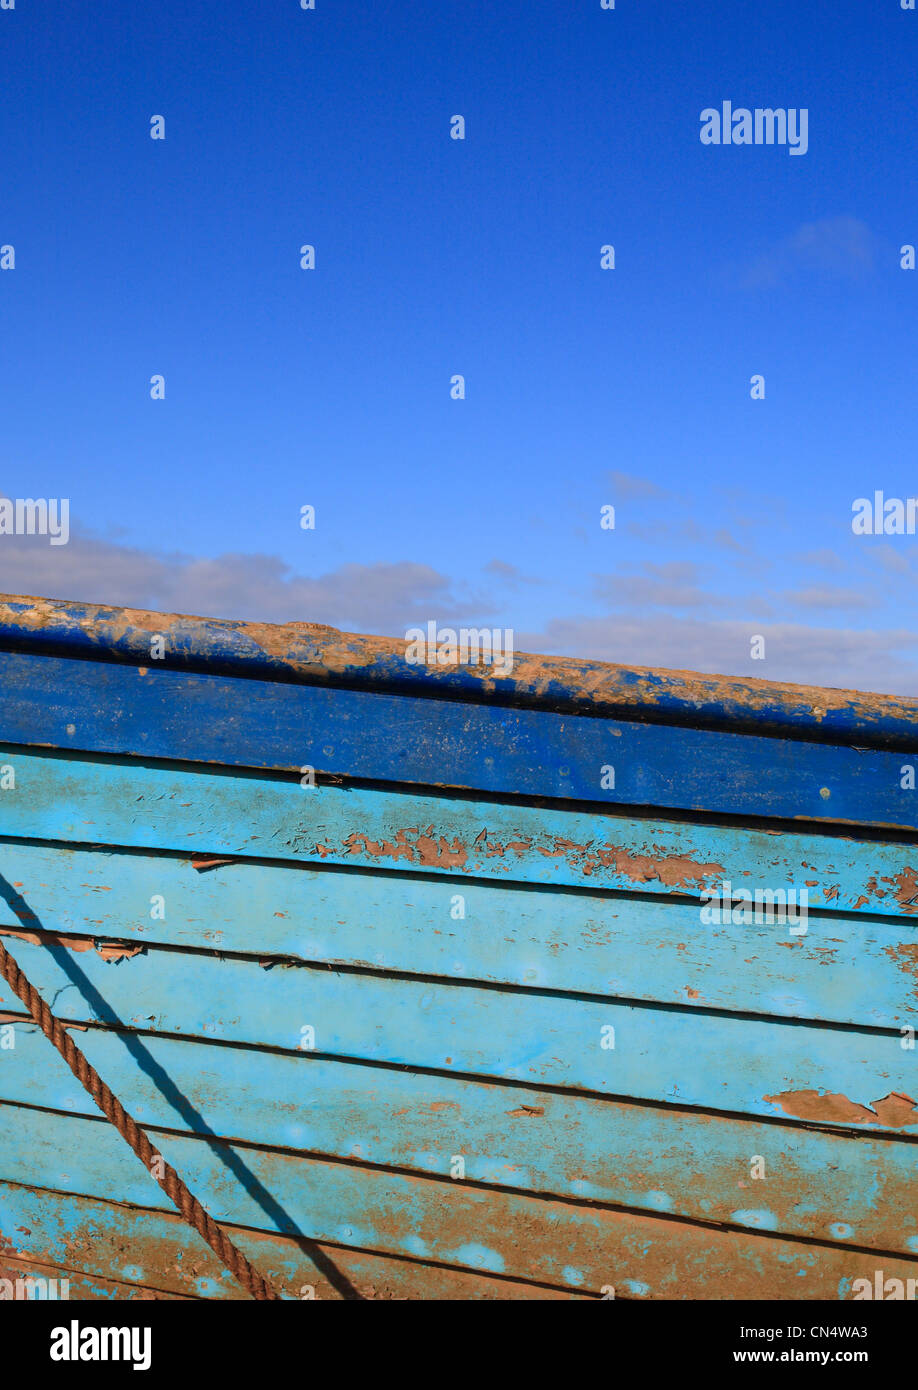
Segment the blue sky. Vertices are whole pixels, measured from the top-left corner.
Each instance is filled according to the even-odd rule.
[[[72,540],[0,537],[0,588],[20,592],[273,621],[317,621],[394,636],[427,619],[513,628],[518,647],[645,664],[918,694],[917,536],[853,536],[852,502],[863,495],[915,496],[918,272],[900,269],[899,246],[918,242],[917,16],[893,0],[773,0],[759,6],[701,0],[558,0],[317,1],[313,12],[293,0],[166,0],[150,5],[21,0],[0,15],[0,128],[3,134],[0,243],[15,246],[15,270],[0,272],[0,492],[9,497],[69,497]],[[736,106],[808,109],[810,148],[702,145],[699,113],[728,99]],[[301,244],[316,246],[316,270],[300,269]],[[616,506],[615,531],[599,528],[602,504]],[[301,505],[316,507],[316,530],[299,528]],[[150,116],[164,116],[166,140],[150,140]],[[466,140],[450,139],[452,115],[465,116]],[[165,376],[165,400],[150,400],[152,375]],[[615,270],[599,268],[604,243],[615,245]],[[465,376],[466,399],[450,399],[450,378]],[[765,660],[750,658],[751,636],[765,636]],[[754,373],[765,376],[765,399],[749,398]]]

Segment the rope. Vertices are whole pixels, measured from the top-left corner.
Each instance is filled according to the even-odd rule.
[[[138,1156],[183,1217],[202,1237],[251,1296],[258,1300],[278,1299],[279,1295],[232,1242],[153,1145],[145,1132],[127,1112],[72,1039],[64,1026],[51,1012],[48,1006],[25,976],[0,941],[0,972],[46,1036],[54,1045],[97,1105]]]

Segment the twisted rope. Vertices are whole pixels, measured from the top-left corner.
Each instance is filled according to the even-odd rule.
[[[154,1147],[146,1133],[127,1112],[72,1039],[64,1026],[51,1012],[48,1006],[25,976],[14,959],[0,941],[0,972],[48,1039],[52,1042],[99,1108],[127,1142],[184,1218],[202,1237],[250,1295],[256,1300],[277,1300],[279,1296],[213,1219],[175,1171]]]

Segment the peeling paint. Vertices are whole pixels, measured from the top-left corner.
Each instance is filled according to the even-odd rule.
[[[111,962],[132,958],[146,950],[142,944],[133,945],[126,945],[119,943],[101,943],[96,945],[97,952],[105,960]]]
[[[0,936],[22,940],[31,944],[57,947],[65,949],[77,954],[95,950],[105,961],[112,962],[132,958],[145,950],[144,944],[126,944],[118,942],[97,941],[92,938],[64,935],[46,932],[32,932],[4,927],[0,927]]]
[[[469,848],[459,837],[441,835],[432,824],[422,831],[416,826],[399,829],[392,840],[374,840],[356,829],[343,839],[346,853],[374,858],[388,858],[395,862],[406,861],[424,868],[474,870],[478,865],[469,859],[477,847],[483,848],[487,860],[504,859],[509,853],[518,858],[530,851],[548,858],[563,858],[587,878],[600,868],[619,874],[637,884],[657,881],[668,887],[696,887],[725,876],[728,870],[717,862],[699,862],[686,855],[669,854],[660,846],[660,857],[627,851],[609,842],[604,844],[580,843],[556,836],[550,845],[535,845],[530,837],[502,841],[490,836],[485,840],[480,832]],[[315,851],[324,857],[336,853],[333,845],[318,843]]]
[[[798,1090],[763,1097],[765,1101],[779,1106],[784,1113],[795,1118],[823,1123],[868,1124],[879,1124],[887,1128],[903,1128],[918,1124],[918,1109],[914,1100],[904,1094],[893,1092],[882,1098],[871,1101],[869,1107],[853,1101],[840,1093],[821,1093],[815,1090]]]
[[[912,977],[912,983],[913,993],[918,997],[918,942],[906,942],[884,948],[889,958],[907,974]]]

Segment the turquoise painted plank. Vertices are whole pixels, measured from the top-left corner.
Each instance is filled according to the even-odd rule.
[[[730,881],[752,890],[809,886],[810,905],[888,915],[913,915],[918,909],[918,846],[809,834],[768,832],[723,825],[701,825],[542,808],[342,787],[302,788],[297,780],[82,759],[0,748],[1,765],[14,768],[16,789],[0,792],[0,833],[6,836],[152,848],[483,877],[564,886],[690,894]]]
[[[513,672],[498,677],[490,664],[416,665],[406,660],[406,641],[342,632],[323,624],[263,624],[153,612],[22,596],[0,596],[0,646],[16,650],[150,664],[152,635],[162,636],[165,667],[414,694],[445,695],[487,702],[523,704],[600,715],[782,732],[861,745],[915,747],[918,701],[896,696],[788,685],[760,679],[629,667],[576,658],[513,653]]]
[[[90,752],[288,770],[308,765],[323,773],[368,780],[478,789],[482,792],[707,811],[726,814],[918,828],[916,792],[902,788],[903,753],[896,752],[550,712],[183,672],[163,669],[0,651],[0,740],[13,744],[36,744]]]
[[[918,939],[911,921],[811,913],[804,936],[790,936],[787,925],[701,924],[698,903],[639,896],[537,891],[508,884],[463,883],[460,905],[453,879],[245,862],[220,864],[203,873],[189,860],[155,853],[85,851],[44,844],[0,841],[0,885],[20,885],[0,901],[0,927],[39,926],[46,930],[270,956],[274,955],[415,973],[793,1017],[892,1027],[908,1023],[918,1009]],[[166,918],[151,918],[151,904],[158,895],[165,901]]]
[[[29,1297],[30,1281],[44,1280],[44,1284],[37,1286],[44,1291],[36,1296],[37,1300],[45,1302],[107,1301],[144,1301],[164,1299],[190,1301],[195,1296],[103,1278],[99,1276],[43,1263],[32,1259],[21,1261],[4,1256],[0,1247],[0,1280],[6,1280],[15,1287],[17,1283],[24,1289],[22,1294],[10,1293],[4,1286],[0,1298]]]
[[[918,1126],[918,1047],[904,1048],[899,1033],[871,1033],[649,1005],[637,1006],[526,991],[491,989],[302,966],[263,968],[254,962],[155,948],[114,964],[93,951],[80,953],[6,937],[7,949],[60,1018],[80,1022],[94,1020],[138,1029],[298,1050],[305,1038],[318,1053],[710,1108],[728,1112],[832,1121],[893,1131]],[[7,984],[0,979],[0,1009],[20,1014],[21,1007]],[[816,1099],[816,1092],[839,1098],[833,1102]]]
[[[916,1157],[912,1145],[862,1134],[854,1135],[571,1095],[349,1063],[308,1055],[292,1056],[147,1035],[142,1039],[94,1027],[78,1033],[80,1047],[139,1123],[447,1177],[460,1157],[468,1181],[706,1221],[722,1222],[785,1235],[918,1254],[918,1220],[911,1209]],[[16,1028],[16,1046],[0,1069],[0,1100],[96,1117],[96,1105],[34,1024]],[[761,1160],[760,1177],[751,1177],[753,1154]]]
[[[161,1151],[208,1206],[216,1220],[355,1248],[412,1257],[594,1293],[612,1284],[623,1294],[644,1297],[696,1296],[742,1298],[844,1298],[856,1277],[871,1277],[880,1257],[889,1277],[918,1277],[918,1261],[818,1244],[800,1244],[757,1233],[733,1231],[496,1190],[269,1152],[176,1135],[157,1135]],[[109,1124],[15,1107],[0,1126],[0,1178],[19,1175],[28,1162],[30,1185],[92,1197],[105,1197],[156,1210],[167,1209],[168,1199]],[[0,1207],[0,1230],[8,1222]]]
[[[47,1253],[73,1275],[75,1265],[86,1272],[85,1281],[99,1288],[110,1270],[117,1271],[124,1297],[148,1297],[148,1282],[171,1298],[248,1301],[249,1296],[178,1215],[123,1206],[105,1201],[0,1183],[0,1248],[6,1227],[16,1248]],[[264,1274],[284,1299],[323,1301],[397,1299],[451,1300],[583,1300],[590,1295],[387,1255],[315,1243],[239,1228],[228,1228],[232,1240]]]

